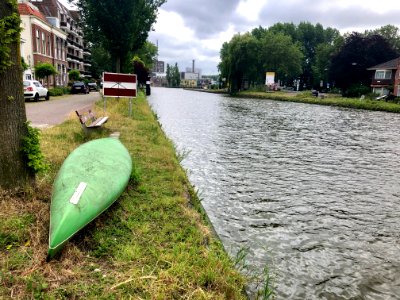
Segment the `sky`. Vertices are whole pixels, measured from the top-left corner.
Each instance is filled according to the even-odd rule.
[[[201,69],[203,75],[218,74],[217,66],[219,62],[219,52],[224,42],[229,42],[234,34],[247,32],[258,26],[268,27],[278,22],[291,22],[297,24],[303,21],[307,21],[313,24],[320,23],[324,28],[331,27],[338,29],[342,33],[355,31],[363,32],[367,29],[374,29],[389,24],[395,25],[400,28],[400,0],[394,0],[254,0],[169,0],[159,8],[157,21],[154,25],[154,30],[149,35],[149,41],[159,46],[159,60],[172,64],[178,63],[180,71],[192,66],[193,59],[197,68]],[[68,0],[60,0],[64,3]]]
[[[278,22],[291,22],[297,24],[303,21],[307,21],[313,24],[320,23],[324,28],[331,27],[338,29],[342,33],[356,31],[363,32],[367,29],[374,29],[389,24],[395,25],[400,28],[400,0],[395,0],[254,0],[168,0],[159,10],[157,22],[149,36],[149,41],[159,45],[159,59],[170,64],[177,62],[180,70],[185,71],[186,67],[191,67],[193,58],[197,68],[202,69],[202,75],[218,74],[217,66],[219,62],[219,52],[224,42],[229,42],[234,34],[247,32],[258,26],[268,27]]]

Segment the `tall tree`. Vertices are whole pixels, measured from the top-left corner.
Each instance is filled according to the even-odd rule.
[[[326,43],[322,43],[317,46],[315,52],[315,59],[313,65],[312,64],[313,80],[314,80],[313,85],[315,87],[320,87],[320,83],[322,80],[323,85],[322,87],[327,88],[327,84],[329,81],[329,70],[331,67],[331,61],[332,57],[340,48],[344,44],[344,39],[342,36],[338,36],[333,42]]]
[[[385,38],[392,47],[399,52],[400,52],[400,32],[399,28],[393,25],[386,25],[374,30],[369,30],[365,31],[365,35],[369,36],[374,35],[380,35]]]
[[[304,56],[298,43],[293,43],[291,37],[288,36],[281,33],[274,34],[270,32],[266,32],[264,36],[261,38],[260,57],[261,60],[259,65],[263,67],[260,73],[263,80],[264,78],[265,71],[274,71],[276,74],[276,78],[279,79],[287,84],[302,73],[302,63]]]
[[[121,72],[121,67],[126,66],[125,62],[130,51],[134,52],[142,47],[148,37],[148,33],[156,20],[158,8],[167,0],[78,0],[78,5],[81,9],[82,25],[87,38],[94,44],[100,43],[110,54],[114,62],[116,72]]]
[[[257,28],[250,33],[235,35],[229,43],[224,43],[220,52],[221,61],[218,66],[221,73],[222,78],[226,78],[231,92],[235,92],[243,87],[245,79],[251,84],[264,84],[265,76],[265,71],[274,71],[277,75],[277,79],[284,81],[288,81],[292,78],[298,76],[301,72],[301,66],[303,55],[298,44],[293,43],[291,37],[287,36],[282,33],[274,33],[261,28]]]
[[[168,64],[167,63],[166,72],[166,78],[168,87],[172,87],[172,69],[170,65]]]
[[[23,94],[22,71],[20,51],[20,19],[16,0],[0,0],[0,108],[0,187],[5,188],[10,188],[23,187],[32,176],[27,165],[23,154],[21,150],[23,145],[22,139],[27,133],[25,104]]]
[[[325,30],[322,25],[318,23],[314,25],[308,22],[302,22],[297,26],[292,23],[277,23],[267,29],[275,34],[282,33],[292,38],[293,42],[297,42],[301,47],[304,56],[302,64],[303,71],[300,77],[301,77],[302,81],[306,86],[311,87],[316,80],[314,77],[314,73],[316,61],[317,49],[321,44],[328,44],[333,45],[337,41],[340,36],[339,30],[328,27]]]
[[[136,51],[135,54],[136,55],[142,60],[146,67],[150,70],[153,68],[155,60],[156,60],[157,56],[158,50],[156,45],[148,41],[146,41],[141,48]]]
[[[223,77],[226,77],[229,84],[230,92],[235,92],[241,89],[245,80],[256,80],[257,75],[258,57],[260,43],[253,35],[249,33],[243,34],[236,34],[229,43],[224,44],[220,53],[221,57],[221,61],[219,68]]]
[[[173,87],[179,87],[180,85],[180,74],[179,70],[178,65],[176,62],[173,68],[172,67]]]
[[[104,71],[111,71],[112,69],[112,64],[111,57],[109,53],[102,45],[96,44],[91,49],[91,64],[90,71],[94,78],[99,79]]]
[[[370,86],[371,75],[367,68],[395,58],[400,54],[388,43],[388,41],[380,35],[376,35],[366,36],[360,33],[354,32],[347,37],[343,45],[339,50],[332,58],[331,65],[329,72],[331,79],[335,81],[336,86],[342,88],[345,93],[352,85]]]

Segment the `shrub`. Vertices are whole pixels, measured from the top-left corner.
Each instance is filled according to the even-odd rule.
[[[34,174],[48,170],[48,166],[45,162],[44,156],[41,151],[40,146],[40,131],[36,128],[31,127],[29,122],[26,122],[27,131],[27,135],[23,137],[22,143],[23,143],[22,147],[22,151],[27,161],[27,164],[32,173]]]
[[[70,87],[63,87],[62,90],[63,88],[63,93],[66,94],[70,94]]]
[[[63,88],[52,88],[48,90],[51,97],[52,96],[60,96],[64,95],[64,91]]]
[[[371,91],[370,87],[365,86],[361,85],[352,85],[344,94],[343,96],[353,98],[357,98],[370,93]]]

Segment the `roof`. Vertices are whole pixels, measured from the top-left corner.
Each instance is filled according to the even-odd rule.
[[[18,10],[21,16],[22,15],[32,15],[37,17],[47,23],[47,19],[46,18],[35,6],[30,3],[18,3]]]
[[[57,0],[44,0],[46,1],[35,2],[35,4],[38,8],[45,16],[50,17],[54,17],[58,18],[58,8],[60,4],[59,4]]]
[[[366,70],[383,70],[398,69],[400,64],[400,57],[397,58],[386,62],[385,62],[369,68]]]

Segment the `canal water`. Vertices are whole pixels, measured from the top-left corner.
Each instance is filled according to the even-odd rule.
[[[226,249],[234,256],[241,249],[248,249],[247,262],[259,270],[268,266],[273,277],[276,299],[400,299],[400,115],[396,114],[276,101],[231,98],[220,95],[174,89],[154,88],[149,100],[165,132],[185,158],[182,163],[188,172],[190,180],[199,191],[202,203]]]

